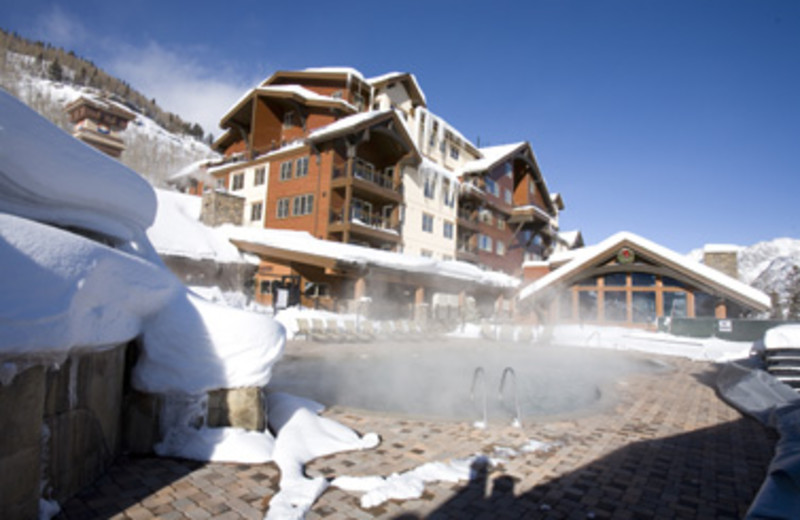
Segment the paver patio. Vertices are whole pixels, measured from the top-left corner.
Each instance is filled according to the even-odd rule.
[[[380,435],[383,443],[374,450],[338,454],[313,461],[306,469],[309,476],[383,475],[409,470],[427,461],[440,461],[482,453],[491,455],[496,447],[519,448],[530,439],[558,444],[551,451],[520,454],[501,465],[478,471],[472,482],[429,484],[420,500],[390,501],[371,509],[361,509],[358,494],[331,487],[316,502],[307,519],[411,518],[543,518],[596,519],[742,518],[761,485],[775,445],[775,434],[718,399],[713,387],[718,367],[712,364],[663,357],[673,369],[664,373],[636,375],[616,383],[614,405],[581,416],[524,423],[522,429],[494,424],[482,431],[462,422],[420,420],[332,406],[323,414],[362,433],[373,431]],[[221,519],[262,518],[271,496],[277,492],[279,473],[276,465],[208,464],[170,459],[122,457],[103,478],[63,505],[60,518],[76,519],[97,518],[216,518]],[[294,355],[313,355],[332,348],[364,349],[372,346],[317,345],[291,341],[286,350]]]

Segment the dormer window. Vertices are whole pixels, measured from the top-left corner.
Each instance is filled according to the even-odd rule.
[[[283,124],[284,128],[288,128],[294,126],[294,111],[287,111],[284,115]]]

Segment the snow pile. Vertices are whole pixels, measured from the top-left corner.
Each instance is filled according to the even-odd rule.
[[[250,255],[242,255],[238,250],[219,229],[206,226],[199,221],[202,202],[200,197],[156,189],[158,207],[153,225],[147,230],[147,236],[159,254],[182,257],[198,260],[213,260],[218,263],[258,263],[258,259]]]
[[[640,331],[619,327],[606,327],[579,325],[560,325],[552,328],[551,344],[558,345],[642,352],[654,354],[682,357],[697,361],[722,362],[749,357],[753,342],[739,342],[727,341],[716,338],[686,338],[659,332]]]

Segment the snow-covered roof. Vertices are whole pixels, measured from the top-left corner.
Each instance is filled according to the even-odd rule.
[[[346,75],[354,76],[361,80],[366,82],[364,75],[358,70],[352,67],[337,67],[311,67],[302,69],[302,72],[307,72],[317,74]]]
[[[418,167],[418,170],[424,175],[431,173],[435,174],[435,175],[448,180],[456,185],[460,184],[460,181],[457,172],[450,171],[431,160],[423,156],[421,163]]]
[[[698,263],[665,247],[630,232],[619,232],[596,245],[577,250],[572,260],[521,290],[518,296],[519,300],[534,299],[555,287],[568,283],[580,274],[584,269],[603,260],[623,247],[630,247],[651,259],[666,266],[699,283],[711,287],[730,298],[762,311],[770,308],[770,298],[764,293],[714,269]]]
[[[482,157],[479,159],[466,163],[462,169],[462,173],[468,173],[484,171],[489,169],[528,144],[525,141],[516,143],[480,148],[479,151]]]
[[[244,94],[235,102],[231,106],[225,113],[220,120],[220,126],[237,113],[250,101],[253,96],[260,95],[295,96],[300,100],[312,104],[320,104],[324,105],[337,106],[347,111],[355,112],[356,108],[345,100],[322,95],[299,85],[270,85],[268,86],[260,86],[249,90]]]
[[[308,141],[323,141],[341,135],[349,133],[360,127],[370,125],[392,116],[398,124],[394,127],[398,129],[402,128],[402,132],[405,136],[408,145],[416,151],[416,146],[409,132],[408,128],[403,122],[402,118],[398,116],[396,111],[392,109],[372,111],[357,113],[343,118],[323,127],[317,129],[310,133],[308,137]]]
[[[578,241],[581,237],[581,233],[580,230],[573,230],[569,231],[559,231],[558,236],[559,240],[571,247],[575,246]]]
[[[458,261],[441,261],[430,258],[402,254],[349,244],[318,239],[306,232],[285,230],[237,227],[228,225],[220,227],[238,246],[254,253],[255,249],[246,245],[258,245],[310,255],[336,261],[338,265],[355,267],[359,269],[374,266],[397,271],[435,276],[500,288],[515,288],[519,283],[519,279],[500,273],[485,271],[471,264]]]
[[[155,194],[147,181],[134,171],[59,129],[4,91],[0,90],[0,205],[1,211],[60,226],[81,228],[127,241],[153,222],[156,210]]]

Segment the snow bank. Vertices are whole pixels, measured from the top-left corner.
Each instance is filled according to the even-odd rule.
[[[791,325],[783,325],[769,329],[765,334],[764,339],[764,345],[766,349],[800,348],[800,325],[789,324]]]
[[[258,259],[251,256],[243,256],[238,250],[219,229],[206,226],[199,221],[202,201],[200,197],[156,189],[158,208],[153,224],[147,231],[147,236],[159,254],[183,257],[199,260],[207,259],[222,263],[258,263]]]
[[[16,216],[0,214],[0,263],[5,268],[0,293],[0,351],[7,353],[64,352],[76,346],[87,347],[117,344],[132,339],[140,333],[145,317],[161,309],[180,288],[180,283],[161,266],[144,259],[68,232]]]
[[[661,333],[634,330],[620,327],[606,327],[579,325],[560,325],[553,328],[550,342],[555,345],[573,346],[591,348],[602,348],[616,350],[645,352],[655,354],[682,357],[698,361],[724,362],[749,357],[753,342],[735,342],[722,340],[718,338],[690,338]]]
[[[140,230],[146,229],[152,222],[156,207],[155,195],[147,182],[132,170],[60,130],[4,91],[0,91],[0,211],[61,226],[82,228],[125,241],[134,239]]]

